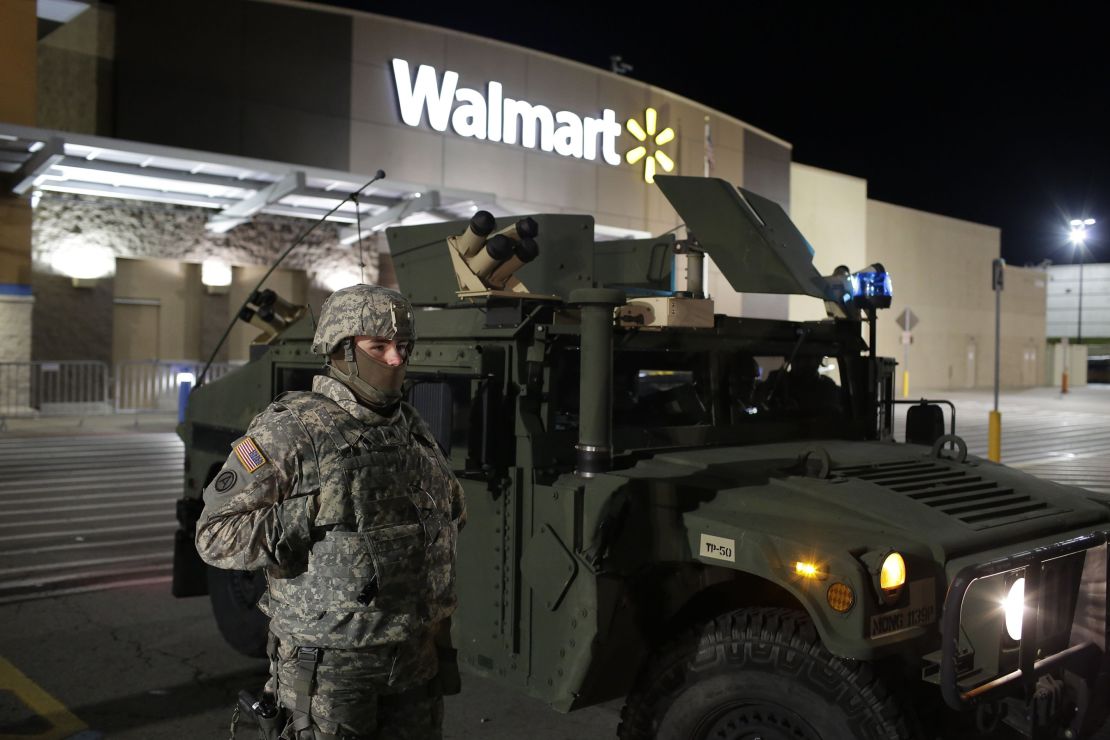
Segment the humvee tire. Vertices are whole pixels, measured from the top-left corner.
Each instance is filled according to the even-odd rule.
[[[769,740],[902,740],[912,737],[900,706],[868,664],[840,660],[825,650],[809,617],[795,610],[761,608],[736,610],[702,623],[659,651],[640,674],[623,710],[618,734],[621,740],[707,740],[759,737]]]
[[[255,606],[266,588],[266,580],[262,571],[240,571],[224,570],[208,566],[207,573],[209,594],[218,629],[226,641],[237,651],[249,657],[265,658],[268,629],[268,618]]]

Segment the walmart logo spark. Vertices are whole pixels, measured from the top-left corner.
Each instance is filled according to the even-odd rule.
[[[642,159],[644,160],[644,182],[653,185],[657,163],[666,172],[671,172],[674,168],[674,161],[661,150],[656,149],[649,154],[648,146],[661,147],[675,139],[675,131],[670,126],[657,133],[658,115],[656,109],[650,107],[645,110],[645,120],[643,126],[634,118],[627,121],[626,128],[641,144],[628,151],[625,156],[627,162],[634,165]]]

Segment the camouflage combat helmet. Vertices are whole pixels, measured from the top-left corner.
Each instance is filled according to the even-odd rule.
[[[331,355],[345,338],[357,336],[371,336],[410,342],[416,339],[411,305],[407,299],[397,291],[379,286],[360,284],[336,291],[324,302],[311,348],[312,353],[323,355]]]
[[[407,367],[407,360],[415,338],[412,309],[409,301],[396,291],[383,287],[360,284],[334,292],[324,303],[312,345],[312,352],[328,356],[327,373],[345,385],[366,405],[380,411],[394,408],[401,397],[401,388]],[[396,341],[403,359],[400,366],[386,364],[357,347],[354,338],[359,336],[378,337]]]

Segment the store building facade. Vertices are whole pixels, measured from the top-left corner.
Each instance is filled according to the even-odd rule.
[[[719,177],[777,201],[787,209],[816,249],[815,263],[825,275],[840,263],[857,270],[879,260],[894,274],[895,306],[880,318],[879,352],[902,358],[904,333],[894,319],[906,307],[919,318],[909,344],[916,388],[972,387],[990,382],[994,299],[988,294],[990,263],[999,253],[999,230],[869,200],[865,181],[792,162],[790,143],[699,103],[624,76],[496,41],[376,15],[275,0],[168,2],[116,0],[47,27],[35,43],[5,47],[9,70],[23,69],[34,55],[33,85],[11,109],[0,109],[0,143],[33,151],[14,158],[6,176],[24,187],[3,200],[5,301],[0,308],[22,340],[5,343],[6,360],[123,360],[204,358],[268,263],[339,200],[383,169],[387,176],[367,189],[359,207],[347,202],[293,252],[270,282],[283,295],[318,306],[328,290],[359,279],[392,283],[384,226],[461,218],[482,207],[501,215],[543,212],[589,213],[595,218],[598,238],[647,237],[680,227],[679,219],[650,179],[658,173]],[[1003,385],[1041,384],[1044,346],[1044,285],[1016,270],[1005,295]],[[706,283],[719,313],[774,318],[820,318],[823,305],[811,298],[735,293],[712,267]],[[75,288],[67,267],[77,255],[94,251],[108,264],[102,276]],[[206,288],[202,265],[207,260],[230,268],[230,285],[219,291]],[[244,359],[251,327],[238,327],[222,359]],[[28,0],[16,0],[0,26],[26,28]]]

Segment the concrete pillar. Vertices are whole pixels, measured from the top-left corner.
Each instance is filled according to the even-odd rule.
[[[0,194],[0,325],[3,333],[0,339],[0,361],[26,361],[30,359],[31,345],[31,207],[28,199],[15,197],[5,192]],[[6,0],[0,3],[0,91],[0,121],[33,127],[36,122],[37,23],[35,0]]]

